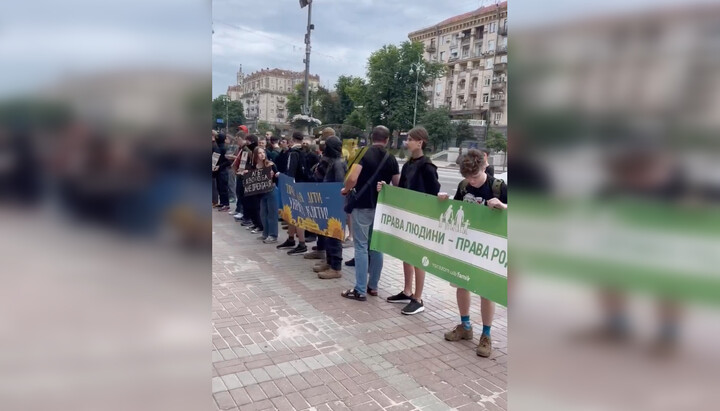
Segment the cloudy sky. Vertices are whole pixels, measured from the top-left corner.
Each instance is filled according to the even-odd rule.
[[[319,74],[323,86],[333,86],[338,76],[342,74],[364,76],[367,59],[371,53],[386,44],[398,44],[406,40],[408,33],[437,23],[449,17],[477,9],[481,3],[485,5],[494,4],[495,0],[446,0],[401,0],[397,1],[375,0],[314,0],[311,20],[316,25],[312,35],[311,73]],[[262,68],[281,68],[299,71],[304,70],[304,35],[307,22],[307,9],[301,9],[297,0],[213,0],[213,96],[224,94],[229,85],[234,85],[238,68],[241,63],[246,74]]]

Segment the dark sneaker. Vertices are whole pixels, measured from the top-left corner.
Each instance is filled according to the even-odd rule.
[[[492,352],[492,345],[491,338],[484,334],[482,334],[478,345],[476,351],[477,355],[483,357],[489,357]]]
[[[407,315],[412,315],[423,312],[425,310],[423,302],[415,299],[412,299],[409,304],[406,305],[401,311],[402,314]]]
[[[286,253],[289,255],[300,255],[305,253],[306,251],[307,253],[307,249],[306,245],[302,244],[298,244],[296,247]]]
[[[405,295],[403,291],[401,291],[401,292],[395,295],[391,296],[386,299],[387,302],[392,303],[402,303],[407,304],[411,303],[412,299],[411,296]]]
[[[450,341],[472,340],[473,336],[473,332],[472,328],[466,330],[463,325],[459,324],[452,330],[444,334],[445,340]]]
[[[245,227],[252,226],[253,224],[251,220],[241,220],[241,225]]]
[[[294,239],[288,238],[286,241],[276,246],[277,249],[294,248],[296,244]]]
[[[347,266],[354,267],[355,265],[355,260],[354,258],[349,260],[344,263]]]
[[[222,206],[216,210],[220,211],[218,212],[229,211],[230,209],[230,207],[228,206]]]

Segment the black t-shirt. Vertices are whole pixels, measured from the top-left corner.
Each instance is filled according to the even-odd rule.
[[[484,184],[477,188],[463,182],[458,185],[454,199],[456,200],[482,204],[486,206],[487,200],[497,197],[493,194],[492,185],[495,180],[495,178],[488,176]],[[503,182],[500,188],[500,195],[498,199],[505,204],[507,204],[507,185]],[[465,185],[464,194],[462,189],[463,185]]]
[[[357,200],[356,208],[367,208],[372,209],[376,208],[378,193],[376,187],[378,181],[384,181],[390,185],[393,176],[399,174],[399,167],[396,158],[390,154],[372,182],[368,181],[375,173],[386,154],[386,150],[379,146],[371,146],[367,151],[359,163],[362,168],[355,189],[360,195]],[[360,192],[366,184],[370,185],[361,194]]]
[[[403,166],[399,183],[399,187],[432,195],[437,195],[440,189],[440,184],[438,180],[437,168],[425,155],[419,158],[408,160]]]

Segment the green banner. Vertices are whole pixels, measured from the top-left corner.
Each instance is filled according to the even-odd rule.
[[[408,190],[385,185],[379,195],[372,235],[371,248],[395,257],[468,290],[503,305],[507,306],[507,212],[493,209],[473,203],[450,200],[440,200],[436,197]]]

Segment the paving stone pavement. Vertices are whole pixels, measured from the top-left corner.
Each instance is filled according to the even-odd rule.
[[[320,280],[311,268],[317,260],[307,260],[300,256],[289,256],[273,244],[264,244],[226,213],[213,212],[212,325],[212,390],[216,409],[223,410],[490,410],[507,410],[507,313],[504,307],[498,306],[492,332],[494,351],[490,358],[477,357],[475,353],[480,328],[479,297],[473,296],[471,319],[475,326],[475,341],[446,342],[442,335],[459,322],[453,289],[445,281],[428,274],[424,290],[425,312],[412,316],[400,315],[401,304],[388,304],[384,298],[401,291],[403,282],[402,263],[386,255],[378,297],[368,296],[367,302],[342,299],[340,292],[354,285],[354,267],[343,266],[343,279]],[[353,258],[354,250],[344,248],[344,260]],[[280,242],[287,236],[281,232]]]

